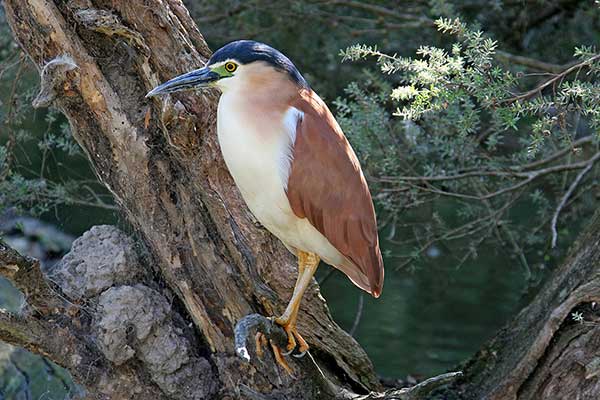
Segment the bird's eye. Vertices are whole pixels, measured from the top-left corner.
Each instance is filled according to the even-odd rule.
[[[234,72],[237,68],[237,64],[233,62],[229,62],[225,63],[225,70],[230,73]]]

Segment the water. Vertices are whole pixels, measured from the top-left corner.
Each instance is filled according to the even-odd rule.
[[[403,271],[394,271],[395,264],[393,260],[386,260],[386,275],[383,293],[379,299],[374,299],[354,286],[342,273],[337,272],[324,282],[321,289],[336,321],[346,330],[350,330],[354,323],[360,296],[364,296],[364,306],[361,320],[354,336],[370,356],[378,373],[385,377],[428,376],[445,372],[468,358],[505,323],[517,312],[522,304],[525,285],[522,271],[510,259],[494,254],[489,248],[476,261],[464,263],[460,269],[456,269],[456,262],[450,257],[437,257],[415,272]],[[323,277],[327,272],[329,266],[321,266],[318,276]],[[391,244],[383,242],[382,248],[394,248]]]

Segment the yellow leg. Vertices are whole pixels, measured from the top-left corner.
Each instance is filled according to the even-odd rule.
[[[274,320],[275,322],[282,326],[288,335],[288,341],[287,350],[292,351],[298,343],[300,353],[307,351],[309,347],[307,343],[297,331],[296,326],[296,321],[301,300],[318,266],[320,259],[316,254],[299,251],[298,253],[299,273],[292,297],[286,309],[282,315]]]

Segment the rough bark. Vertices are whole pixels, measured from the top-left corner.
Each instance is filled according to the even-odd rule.
[[[110,1],[75,0],[71,1],[7,0],[4,4],[8,21],[18,42],[41,71],[41,91],[34,104],[38,106],[54,105],[69,118],[74,136],[87,154],[100,180],[108,187],[149,250],[155,271],[173,293],[197,328],[203,352],[214,370],[221,398],[235,396],[241,382],[259,392],[280,393],[305,393],[295,398],[310,397],[318,387],[307,383],[304,372],[291,360],[297,378],[286,377],[272,362],[246,363],[234,354],[233,327],[238,320],[250,313],[272,315],[282,312],[295,283],[296,265],[291,256],[270,234],[255,223],[243,203],[222,161],[216,140],[215,129],[216,93],[186,94],[151,100],[144,97],[152,87],[176,75],[203,65],[211,53],[180,0]],[[315,283],[308,291],[303,301],[299,327],[311,345],[314,358],[332,380],[359,392],[379,387],[371,363],[359,345],[333,321]]]
[[[113,226],[96,226],[74,242],[71,251],[60,261],[43,273],[37,261],[20,255],[3,243],[0,248],[0,275],[8,279],[27,296],[28,302],[16,316],[5,310],[0,313],[0,339],[23,347],[57,362],[71,371],[74,378],[85,385],[84,393],[69,385],[68,390],[73,398],[108,399],[199,399],[224,397],[217,373],[207,358],[207,354],[192,326],[174,303],[174,299],[165,295],[144,264],[150,260],[141,260],[133,241]],[[243,382],[236,389],[236,397],[261,400],[287,398],[348,399],[363,400],[390,398],[411,400],[424,399],[428,393],[454,380],[460,373],[444,374],[409,388],[391,390],[386,394],[378,392],[360,395],[334,382],[320,367],[312,354],[308,354],[297,362],[305,381],[302,390],[284,395],[280,391],[263,393]],[[251,314],[238,321],[235,330],[235,349],[243,348],[252,353],[253,334],[257,327],[282,347],[288,340],[282,329],[260,314]],[[27,384],[20,392],[29,393]]]
[[[25,292],[29,306],[23,315],[0,314],[0,339],[45,355],[69,369],[91,398],[219,398],[294,399],[333,398],[420,398],[431,397],[481,399],[599,398],[596,305],[600,292],[597,268],[600,257],[600,214],[595,218],[568,260],[552,276],[538,297],[465,366],[465,374],[452,387],[431,393],[431,389],[457,377],[445,375],[416,388],[367,394],[379,386],[368,358],[358,344],[333,322],[315,284],[304,298],[299,326],[312,346],[312,356],[290,361],[296,377],[284,375],[269,356],[246,363],[234,353],[234,327],[244,316],[254,313],[269,315],[281,312],[293,288],[296,266],[287,251],[252,220],[222,162],[215,137],[216,93],[182,94],[151,100],[143,98],[147,91],[164,80],[202,65],[211,53],[180,0],[4,0],[6,14],[17,41],[41,71],[41,91],[34,104],[59,107],[69,119],[76,139],[86,152],[99,178],[110,189],[148,251],[147,260],[131,270],[117,265],[108,275],[77,281],[69,268],[92,261],[72,256],[63,261],[54,283],[45,280],[36,263],[0,248],[0,271]],[[121,252],[124,264],[132,264],[131,252]],[[576,323],[571,315],[581,311],[585,323]],[[170,352],[158,351],[168,338]],[[93,242],[81,246],[92,249]]]
[[[149,286],[154,284],[142,266],[131,240],[113,226],[95,227],[73,243],[72,251],[49,271],[49,277],[43,274],[38,261],[21,256],[0,242],[0,275],[8,279],[25,294],[28,303],[16,316],[6,311],[0,313],[0,338],[47,357],[68,369],[77,382],[85,386],[87,399],[158,398],[185,399],[204,399],[217,392],[217,381],[211,365],[198,351],[194,332],[188,328],[185,321],[158,289]]]
[[[498,400],[523,399],[600,399],[600,360],[599,356],[600,312],[598,305],[600,301],[600,211],[597,211],[586,230],[579,237],[566,260],[553,272],[544,286],[529,306],[525,307],[510,324],[500,331],[492,341],[488,344],[466,364],[464,378],[451,390],[461,398]]]

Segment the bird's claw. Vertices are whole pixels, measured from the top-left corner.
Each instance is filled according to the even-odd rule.
[[[255,336],[256,355],[260,359],[262,359],[264,355],[263,347],[269,344],[273,352],[275,360],[290,376],[294,376],[291,368],[287,362],[284,357],[292,352],[284,353],[282,351],[271,339],[267,340],[266,336],[261,332],[257,332]]]
[[[262,358],[264,354],[263,350],[263,346],[267,346],[267,340],[265,336],[262,332],[257,332],[255,336],[255,342],[256,354],[258,358],[262,359]]]
[[[303,351],[297,354],[293,354],[294,357],[300,359],[304,357],[308,352],[308,350],[304,350],[306,351]]]
[[[294,376],[293,372],[291,368],[288,364],[283,355],[281,349],[272,341],[274,340],[269,340],[270,345],[272,349],[276,362],[292,377]]]
[[[287,356],[291,355],[294,357],[299,359],[304,357],[308,351],[308,349],[303,350],[298,346],[297,346],[293,348],[292,349],[282,353],[282,355]]]
[[[288,340],[287,351],[291,352],[297,349],[299,353],[305,353],[309,349],[309,345],[304,339],[298,332],[295,326],[289,326],[283,326],[285,331],[288,336]]]
[[[309,347],[308,343],[304,339],[299,333],[296,328],[295,324],[287,324],[282,322],[275,319],[275,322],[282,326],[288,337],[287,352],[282,354],[286,356],[292,354],[296,350],[298,354],[293,354],[296,357],[300,358],[308,351]]]
[[[292,349],[285,352],[282,352],[283,357],[284,356],[288,356],[292,354],[295,348]]]
[[[287,324],[283,323],[274,317],[273,321],[281,326],[282,326],[288,337],[288,341],[285,352],[270,339],[268,341],[266,337],[262,332],[257,332],[255,336],[256,356],[261,359],[264,355],[263,347],[269,343],[274,355],[276,362],[289,374],[293,376],[292,370],[284,357],[291,355],[297,358],[301,358],[305,356],[309,348],[308,344],[298,332],[294,324]]]

